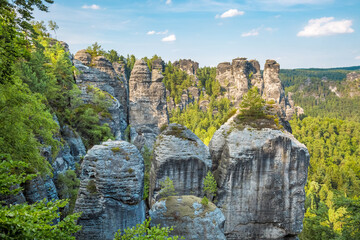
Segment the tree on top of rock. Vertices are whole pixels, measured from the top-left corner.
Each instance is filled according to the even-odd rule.
[[[241,103],[240,104],[241,111],[240,115],[244,118],[256,118],[254,119],[260,118],[265,116],[264,108],[265,106],[265,101],[261,96],[259,93],[258,88],[255,86],[250,89],[244,96]]]

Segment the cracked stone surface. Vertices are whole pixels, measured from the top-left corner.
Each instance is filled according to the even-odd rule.
[[[144,177],[144,161],[138,149],[133,145],[124,141],[107,141],[100,145],[96,145],[88,151],[81,166],[82,170],[80,187],[75,207],[75,212],[82,212],[82,215],[77,222],[82,225],[82,229],[77,235],[77,239],[81,240],[90,239],[112,240],[116,230],[134,226],[145,221],[145,205],[143,199]]]

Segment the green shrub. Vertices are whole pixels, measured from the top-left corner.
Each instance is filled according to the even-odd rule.
[[[59,198],[62,199],[69,199],[69,208],[67,211],[67,209],[63,212],[65,216],[72,213],[74,209],[78,191],[80,184],[80,180],[78,179],[74,170],[68,170],[63,174],[59,174],[56,182],[55,183],[58,190]]]
[[[120,152],[121,151],[119,147],[113,147],[111,150],[115,153]]]
[[[89,180],[87,187],[87,190],[92,194],[98,193],[97,192],[97,190],[95,180]]]
[[[204,196],[201,201],[201,204],[205,207],[208,205],[209,201],[207,197],[205,196]]]
[[[205,199],[210,199],[210,201],[216,196],[217,188],[217,183],[211,171],[208,171],[207,175],[204,179],[203,184],[203,189],[205,194],[204,198],[206,196],[208,197]]]
[[[173,182],[168,176],[164,181],[160,182],[161,189],[159,193],[162,198],[165,198],[169,196],[175,196],[177,194],[174,187]]]
[[[176,240],[180,238],[177,236],[172,237],[168,237],[169,233],[173,230],[173,227],[160,227],[160,225],[150,227],[150,224],[151,218],[147,219],[149,220],[145,220],[142,224],[137,224],[136,227],[132,227],[132,228],[129,227],[122,232],[120,228],[115,235],[115,236],[114,240],[130,240],[134,239],[141,240]]]

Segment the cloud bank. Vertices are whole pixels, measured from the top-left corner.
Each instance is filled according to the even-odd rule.
[[[83,5],[82,8],[85,9],[99,10],[100,8],[100,6],[95,4],[91,4],[93,5]]]
[[[172,42],[176,41],[176,37],[173,33],[172,35],[170,35],[166,37],[162,38],[162,40],[160,41],[167,42]]]
[[[229,10],[225,12],[220,15],[216,15],[216,18],[228,18],[237,16],[242,15],[244,15],[245,12],[244,11],[240,11],[236,9],[229,9]]]
[[[302,37],[313,37],[326,36],[339,34],[352,33],[355,31],[351,28],[352,24],[352,20],[342,20],[336,21],[335,22],[334,17],[322,17],[324,18],[314,19],[310,19],[304,29],[297,34],[297,36]]]

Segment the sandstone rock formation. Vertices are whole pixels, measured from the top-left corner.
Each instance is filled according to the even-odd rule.
[[[155,203],[149,213],[151,218],[151,224],[154,225],[160,224],[164,227],[169,227],[174,226],[174,230],[171,232],[171,236],[182,236],[188,240],[226,240],[223,230],[225,219],[223,213],[211,202],[205,207],[200,203],[201,199],[194,196],[171,196]]]
[[[111,119],[106,120],[117,140],[124,139],[124,132],[127,126],[128,110],[128,85],[124,68],[121,64],[115,63],[113,64],[104,57],[102,56],[98,56],[92,59],[90,54],[85,51],[87,50],[80,50],[75,54],[74,61],[74,65],[80,72],[80,74],[75,75],[76,83],[82,91],[82,97],[86,103],[90,100],[89,86],[95,87],[110,94],[110,99],[112,102],[112,106],[108,109],[111,114]]]
[[[193,75],[196,76],[197,69],[199,68],[199,63],[191,60],[191,59],[181,59],[179,60],[174,62],[173,65],[174,66],[179,68],[184,71],[189,75]]]
[[[228,239],[290,239],[301,232],[304,215],[304,208],[305,194],[304,187],[306,183],[309,163],[309,154],[307,148],[296,140],[290,133],[266,128],[259,130],[246,128],[242,130],[238,129],[232,118],[215,133],[209,145],[210,152],[213,160],[214,175],[218,184],[217,206],[221,208],[226,218],[225,227],[225,234]]]
[[[349,97],[353,97],[360,96],[360,72],[350,72],[352,73],[348,73],[347,76],[345,83],[346,86],[347,84],[348,94],[344,94],[344,95],[348,95]]]
[[[171,124],[159,135],[155,144],[151,169],[150,174],[150,189],[149,200],[151,205],[160,198],[159,194],[160,188],[160,182],[165,180],[168,176],[173,181],[176,193],[180,195],[190,195],[202,196],[202,190],[203,180],[212,164],[208,148],[197,136],[184,126],[177,124]]]
[[[257,86],[262,93],[263,89],[263,81],[260,72],[260,67],[259,63],[255,60],[251,60],[249,61],[244,58],[237,58],[233,59],[232,63],[226,62],[218,64],[217,70],[217,74],[216,78],[219,82],[222,88],[226,89],[226,94],[229,99],[237,106],[241,100],[243,95],[253,86]]]
[[[129,83],[129,125],[131,125],[131,141],[140,149],[146,146],[152,149],[152,146],[155,141],[156,137],[159,133],[159,128],[163,125],[168,123],[168,117],[166,99],[165,87],[162,81],[163,76],[158,69],[153,69],[151,74],[147,65],[143,59],[137,60],[132,71]]]
[[[80,187],[75,207],[75,212],[83,212],[78,222],[82,226],[82,230],[77,234],[77,239],[97,239],[112,240],[117,229],[124,229],[143,222],[145,218],[145,205],[143,199],[144,163],[141,154],[135,146],[125,141],[107,141],[101,145],[97,145],[90,149],[85,157],[81,166],[82,170]]]
[[[231,64],[228,62],[220,63],[217,67],[217,73],[216,78],[219,82],[222,88],[226,91],[226,95],[236,107],[241,102],[243,95],[247,93],[248,89],[254,86],[258,87],[260,93],[265,100],[274,100],[277,106],[278,114],[280,117],[281,123],[287,131],[291,132],[291,126],[287,121],[291,119],[294,113],[294,110],[288,99],[285,95],[285,92],[280,80],[279,75],[280,65],[274,60],[267,60],[265,64],[263,76],[261,76],[259,61],[253,60],[248,60],[245,58],[235,58]]]

